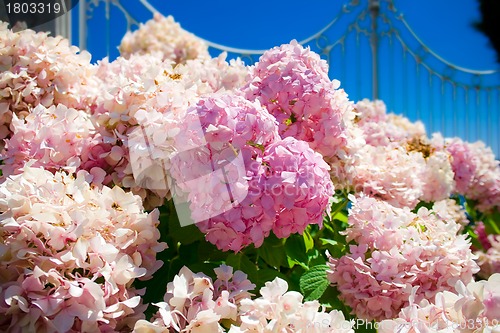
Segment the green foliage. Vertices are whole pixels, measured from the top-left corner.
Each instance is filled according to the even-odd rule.
[[[295,234],[285,239],[279,239],[272,232],[258,249],[252,246],[247,247],[238,253],[221,251],[205,240],[203,235],[195,225],[180,227],[172,200],[167,202],[160,208],[160,225],[161,241],[168,243],[168,248],[157,256],[165,263],[150,281],[135,281],[135,287],[140,288],[147,287],[144,301],[149,303],[162,301],[168,284],[184,265],[194,272],[201,272],[214,279],[213,269],[222,264],[226,264],[247,274],[249,279],[256,285],[254,294],[258,295],[258,291],[268,282],[278,277],[288,282],[289,290],[301,291],[304,295],[305,300],[318,300],[330,310],[337,309],[342,310],[347,316],[350,311],[339,299],[337,290],[329,286],[326,273],[328,259],[326,254],[327,250],[333,257],[339,257],[346,252],[345,236],[340,233],[347,227],[347,209],[348,199],[342,194],[337,194],[333,201],[329,214],[325,216],[322,229],[316,225],[309,225],[302,234]],[[156,307],[150,306],[145,314],[149,318],[156,311]]]
[[[268,266],[278,269],[282,266],[288,267],[287,263],[286,265],[287,260],[284,246],[285,240],[283,239],[278,239],[275,235],[271,233],[269,237],[266,238],[262,246],[258,250],[259,255],[264,261]]]
[[[161,240],[170,246],[157,257],[165,263],[150,281],[137,281],[134,285],[138,288],[148,287],[143,300],[148,303],[162,301],[167,285],[184,265],[196,272],[201,272],[214,278],[213,269],[224,263],[244,272],[256,286],[253,292],[256,296],[265,283],[278,277],[288,282],[289,290],[301,291],[306,301],[317,300],[329,311],[335,309],[342,311],[347,319],[357,320],[350,314],[352,310],[340,301],[338,289],[331,287],[327,278],[328,254],[336,259],[346,253],[349,245],[343,232],[348,226],[348,200],[345,194],[338,192],[333,199],[329,214],[325,214],[322,227],[315,225],[309,225],[302,234],[294,234],[285,239],[279,239],[272,232],[258,249],[250,245],[238,253],[221,251],[205,240],[203,235],[194,224],[181,228],[172,201],[167,202],[160,209],[160,224]],[[478,249],[482,247],[474,230],[476,221],[483,221],[488,234],[500,234],[500,214],[497,210],[487,215],[476,210],[475,202],[456,197],[457,202],[462,203],[466,209],[471,223],[465,227],[463,232],[469,235],[474,247]],[[376,332],[373,324],[356,325],[356,332]],[[431,208],[433,203],[421,203],[415,208],[415,212],[421,207]],[[156,311],[155,307],[150,306],[145,314],[148,318]]]
[[[318,265],[311,268],[301,276],[300,281],[300,289],[305,298],[306,301],[315,300],[319,299],[323,294],[328,287],[329,283],[326,272],[330,268],[326,265]]]

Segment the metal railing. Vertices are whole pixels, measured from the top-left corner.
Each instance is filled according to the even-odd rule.
[[[392,0],[353,0],[339,7],[338,13],[334,13],[332,20],[317,32],[298,42],[310,47],[330,63],[330,76],[341,81],[343,87],[354,101],[364,98],[381,99],[387,104],[389,111],[407,116],[412,120],[423,120],[429,134],[438,131],[447,137],[459,136],[468,141],[482,140],[494,150],[496,157],[500,156],[500,138],[498,134],[500,126],[500,74],[498,70],[474,70],[458,66],[440,56],[422,41]],[[110,22],[114,13],[120,13],[125,19],[127,30],[150,18],[131,13],[124,4],[130,5],[133,1],[107,0],[80,0],[79,47],[87,48],[89,19],[99,10],[103,11],[106,22],[104,36],[108,55],[111,46],[116,47],[121,40],[112,40]],[[239,57],[249,64],[254,63],[265,50],[258,50],[237,48],[206,40],[212,54],[225,50],[230,57]],[[147,0],[138,0],[133,2],[144,9],[143,13],[154,13],[160,11]]]

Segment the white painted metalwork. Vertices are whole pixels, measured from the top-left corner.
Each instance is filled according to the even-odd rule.
[[[396,8],[393,0],[351,0],[340,8],[338,13],[332,13],[333,19],[317,32],[298,42],[309,47],[330,62],[330,74],[341,81],[344,87],[354,100],[365,97],[380,98],[386,102],[390,111],[406,115],[412,120],[421,119],[425,124],[429,133],[440,131],[446,136],[455,136],[459,134],[469,141],[484,140],[500,157],[500,73],[498,69],[484,70],[474,70],[456,65],[441,56],[424,43],[406,20],[403,13]],[[151,17],[135,17],[136,13],[130,13],[124,6],[134,0],[80,0],[79,46],[84,49],[88,46],[87,23],[96,10],[104,10],[107,24],[99,38],[105,38],[109,56],[110,46],[116,47],[120,41],[110,42],[110,7],[118,9],[125,19],[128,31]],[[211,51],[225,51],[232,57],[239,57],[249,63],[255,62],[265,50],[237,48],[207,40],[205,40]],[[151,14],[159,12],[148,0],[135,0]]]

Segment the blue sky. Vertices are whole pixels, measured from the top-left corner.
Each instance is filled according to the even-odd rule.
[[[430,133],[440,131],[446,136],[460,136],[469,141],[482,140],[488,142],[499,157],[500,149],[498,131],[500,124],[500,109],[499,90],[479,91],[463,87],[473,84],[498,87],[500,83],[500,74],[476,77],[451,71],[422,48],[398,18],[402,14],[407,23],[422,42],[437,55],[456,66],[477,70],[498,69],[495,52],[489,47],[487,38],[471,26],[480,19],[477,0],[423,0],[417,1],[395,0],[396,14],[388,12],[384,4],[382,9],[391,19],[391,25],[400,32],[401,39],[434,70],[435,74],[452,76],[460,84],[456,85],[440,79],[417,64],[407,52],[405,58],[402,46],[396,39],[382,38],[380,42],[379,63],[379,97],[385,101],[390,111],[406,115],[412,120],[422,119]],[[319,31],[335,18],[348,1],[319,0],[305,1],[301,0],[277,1],[268,0],[238,1],[230,0],[199,1],[149,0],[150,4],[165,15],[173,15],[183,28],[211,42],[244,49],[268,49],[294,39],[303,40]],[[366,0],[361,0],[359,5],[344,15],[325,33],[331,43],[346,34],[344,49],[337,43],[330,54],[330,77],[339,79],[353,101],[372,96],[371,81],[371,53],[367,37],[362,35],[360,44],[356,39],[357,35],[348,27],[366,9]],[[116,48],[126,30],[125,18],[116,7],[110,6],[111,21],[107,27],[105,21],[105,5],[103,1],[94,11],[88,26],[88,49],[93,55],[93,61],[108,55],[112,59],[119,55]],[[153,16],[138,0],[127,0],[120,3],[141,23]],[[369,19],[359,19],[358,27],[362,29],[369,28]],[[390,26],[379,21],[379,32],[388,31]],[[74,8],[73,18],[77,17],[78,8]],[[312,50],[321,51],[313,45]]]

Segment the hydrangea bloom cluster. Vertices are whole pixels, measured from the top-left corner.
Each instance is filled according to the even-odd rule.
[[[431,139],[427,139],[424,126],[421,122],[412,123],[406,118],[386,113],[386,106],[381,100],[372,101],[365,99],[357,103],[352,114],[356,117],[346,118],[348,143],[334,156],[326,158],[331,167],[332,179],[340,184],[339,188],[360,192],[389,201],[392,205],[414,207],[420,201],[435,202],[449,197],[454,189],[453,171],[451,167],[450,154],[444,149],[444,140],[437,134]]]
[[[500,273],[500,236],[493,234],[487,234],[485,226],[483,222],[477,222],[474,231],[478,237],[478,239],[483,249],[476,249],[475,253],[478,257],[477,263],[480,267],[480,271],[476,274],[482,278],[489,278],[492,274],[496,273]]]
[[[280,278],[276,278],[272,281],[266,282],[264,287],[260,291],[261,297],[252,300],[248,298],[241,301],[240,312],[241,326],[233,326],[228,333],[239,333],[262,332],[266,333],[275,332],[285,332],[304,333],[309,332],[320,333],[354,333],[352,327],[355,323],[347,321],[341,311],[333,310],[328,313],[324,309],[320,309],[320,305],[318,301],[309,301],[303,302],[303,297],[300,293],[293,291],[288,291],[288,283]]]
[[[132,32],[128,31],[123,38],[119,47],[121,55],[127,58],[132,54],[156,54],[161,58],[165,60],[170,60],[177,64],[184,63],[188,60],[193,59],[209,59],[208,46],[200,39],[194,35],[182,29],[179,23],[175,22],[172,16],[165,17],[156,12],[153,19],[148,21],[146,24],[142,24],[137,31]]]
[[[206,235],[207,240],[217,245],[220,249],[237,251],[251,243],[259,247],[272,229],[278,237],[287,237],[291,233],[302,232],[308,224],[320,224],[329,198],[333,193],[333,186],[328,174],[328,165],[305,142],[290,138],[280,140],[274,118],[257,102],[250,102],[240,95],[224,94],[203,98],[195,107],[190,108],[177,137],[175,145],[179,152],[173,159],[171,173],[180,189],[187,194],[195,221],[200,221],[197,225]],[[197,129],[196,124],[202,125]]]
[[[421,176],[425,169],[426,165],[423,156],[419,153],[413,152],[409,152],[403,147],[378,146],[366,145],[356,152],[358,158],[351,160],[357,163],[348,167],[348,175],[350,179],[352,188],[357,192],[361,192],[376,198],[383,199],[395,206],[402,207],[415,207],[423,193],[424,182]]]
[[[97,179],[102,177],[103,168],[114,164],[109,155],[95,154],[99,147],[104,147],[102,140],[96,131],[89,114],[83,111],[69,108],[62,104],[46,108],[42,105],[38,105],[24,119],[20,119],[14,114],[11,126],[12,130],[12,137],[6,140],[6,145],[1,157],[3,164],[0,168],[4,177],[21,172],[25,164],[30,160],[32,167],[42,167],[53,172],[63,169],[68,172],[73,173],[81,169],[89,170],[95,177],[94,182],[101,183],[104,179]]]
[[[496,160],[491,148],[485,146],[483,142],[469,143],[465,142],[457,138],[446,141],[446,149],[452,156],[452,167],[455,175],[456,187],[456,192],[472,200],[477,201],[476,209],[485,212],[489,212],[500,206],[500,168],[498,160]]]
[[[472,282],[465,284],[461,281],[456,281],[455,290],[437,293],[434,301],[423,300],[419,302],[414,298],[418,287],[415,287],[410,298],[410,304],[401,311],[396,319],[385,320],[380,323],[378,332],[383,333],[403,332],[414,333],[420,332],[437,333],[476,332],[481,333],[500,332],[500,292],[498,286],[500,282],[500,274],[494,274],[487,280]]]
[[[281,45],[265,52],[251,70],[249,82],[243,89],[245,96],[250,100],[259,100],[277,120],[279,124],[279,132],[282,137],[293,137],[308,142],[313,149],[325,156],[333,156],[346,142],[344,116],[352,109],[352,105],[343,89],[338,89],[340,85],[338,80],[331,81],[328,76],[328,66],[325,60],[320,59],[319,55],[300,45],[295,40],[288,44]]]
[[[115,162],[107,178],[112,179],[114,183],[129,188],[145,200],[145,206],[150,207],[160,206],[165,197],[169,197],[168,187],[155,185],[143,179],[144,174],[142,165],[150,163],[152,158],[167,161],[173,149],[170,139],[173,130],[178,127],[189,106],[196,104],[201,95],[233,89],[242,85],[247,72],[246,67],[239,61],[225,62],[225,54],[213,59],[191,60],[173,67],[171,63],[149,54],[143,55],[132,55],[127,59],[121,57],[110,63],[105,59],[98,64],[95,85],[105,92],[97,96],[96,101],[92,109],[92,118],[105,142],[115,151],[113,155],[121,158]],[[143,142],[152,138],[153,132],[162,131],[169,134],[160,143],[158,134],[154,134],[154,145],[149,145],[149,152],[141,148],[148,146]],[[160,170],[163,178],[167,164]]]
[[[358,245],[351,245],[350,253],[338,259],[330,258],[329,280],[340,290],[340,296],[359,318],[380,320],[394,317],[403,307],[407,306],[412,286],[420,286],[415,295],[415,301],[432,298],[436,293],[452,289],[458,280],[468,283],[479,269],[470,248],[470,243],[466,235],[458,234],[461,226],[453,220],[441,218],[438,213],[423,207],[413,214],[408,208],[397,208],[385,202],[361,194],[358,198],[350,197],[353,204],[349,216],[349,226],[345,233],[348,241],[352,240]]]
[[[97,96],[91,110],[94,120],[98,125],[110,130],[117,130],[121,133],[125,132],[125,126],[136,125],[137,123],[133,118],[140,106],[153,96],[156,90],[156,78],[162,75],[162,72],[171,67],[170,63],[161,61],[159,58],[152,55],[133,55],[127,59],[119,57],[110,63],[107,58],[99,61],[96,66],[96,74],[92,82]]]
[[[315,301],[303,302],[303,297],[300,293],[293,291],[288,291],[288,284],[283,280],[279,278],[267,283],[260,291],[261,297],[252,300],[249,291],[256,287],[250,282],[245,274],[240,271],[233,272],[231,267],[223,265],[214,270],[218,278],[214,281],[203,274],[195,273],[184,267],[168,286],[163,302],[157,303],[159,310],[151,322],[141,320],[137,322],[134,329],[134,333],[159,332],[227,332],[231,333],[256,332],[274,332],[278,331],[300,333],[310,332],[319,333],[352,333],[353,323],[346,321],[342,313],[336,310],[328,312],[320,308],[319,302]],[[224,321],[228,329],[220,324]]]
[[[9,177],[0,186],[0,233],[1,237],[0,256],[0,327],[3,332],[12,330],[36,332],[70,332],[91,331],[96,332],[120,330],[132,325],[142,315],[143,307],[139,305],[141,292],[131,286],[135,279],[149,279],[162,263],[156,260],[156,253],[164,249],[166,245],[159,243],[158,210],[148,214],[143,211],[140,198],[124,191],[120,188],[94,187],[89,186],[90,175],[82,170],[75,178],[63,172],[53,173],[26,165],[21,174]]]
[[[200,95],[227,90],[236,90],[244,85],[249,74],[249,68],[239,59],[232,59],[228,62],[226,59],[228,54],[224,52],[215,58],[207,59],[198,59],[190,60],[183,64],[178,65],[173,68],[173,75],[180,76],[180,80],[187,89],[192,86],[196,86],[196,92]]]
[[[280,238],[285,238],[294,233],[302,233],[309,224],[321,224],[325,209],[328,205],[328,199],[334,194],[334,187],[328,176],[328,166],[321,155],[311,150],[306,142],[289,137],[268,146],[262,161],[266,170],[261,179],[263,188],[262,204],[266,214],[274,218],[273,233]]]
[[[216,276],[215,282],[209,277],[201,273],[194,273],[186,267],[183,267],[173,281],[168,283],[166,292],[164,296],[164,301],[154,304],[160,309],[150,322],[141,319],[135,324],[134,333],[163,332],[225,332],[220,323],[223,319],[236,323],[238,319],[238,310],[242,300],[250,298],[250,292],[256,287],[247,279],[247,275],[240,271],[233,272],[233,267],[222,265],[214,269]]]
[[[9,126],[14,112],[21,118],[25,116],[35,107],[40,104],[46,107],[53,105],[63,104],[69,107],[86,108],[89,102],[86,90],[86,83],[93,72],[93,68],[90,64],[90,54],[85,51],[80,51],[76,46],[70,46],[68,40],[61,37],[51,37],[46,33],[37,33],[31,30],[23,30],[19,32],[13,32],[7,28],[7,24],[0,21],[0,47],[1,51],[0,60],[0,139],[7,138],[10,134]]]
[[[355,111],[357,115],[355,122],[363,131],[366,143],[373,146],[389,146],[394,147],[403,145],[415,138],[425,137],[426,134],[424,125],[419,121],[412,123],[405,117],[387,113],[386,104],[380,100],[371,101],[367,99],[363,99],[355,104]]]

